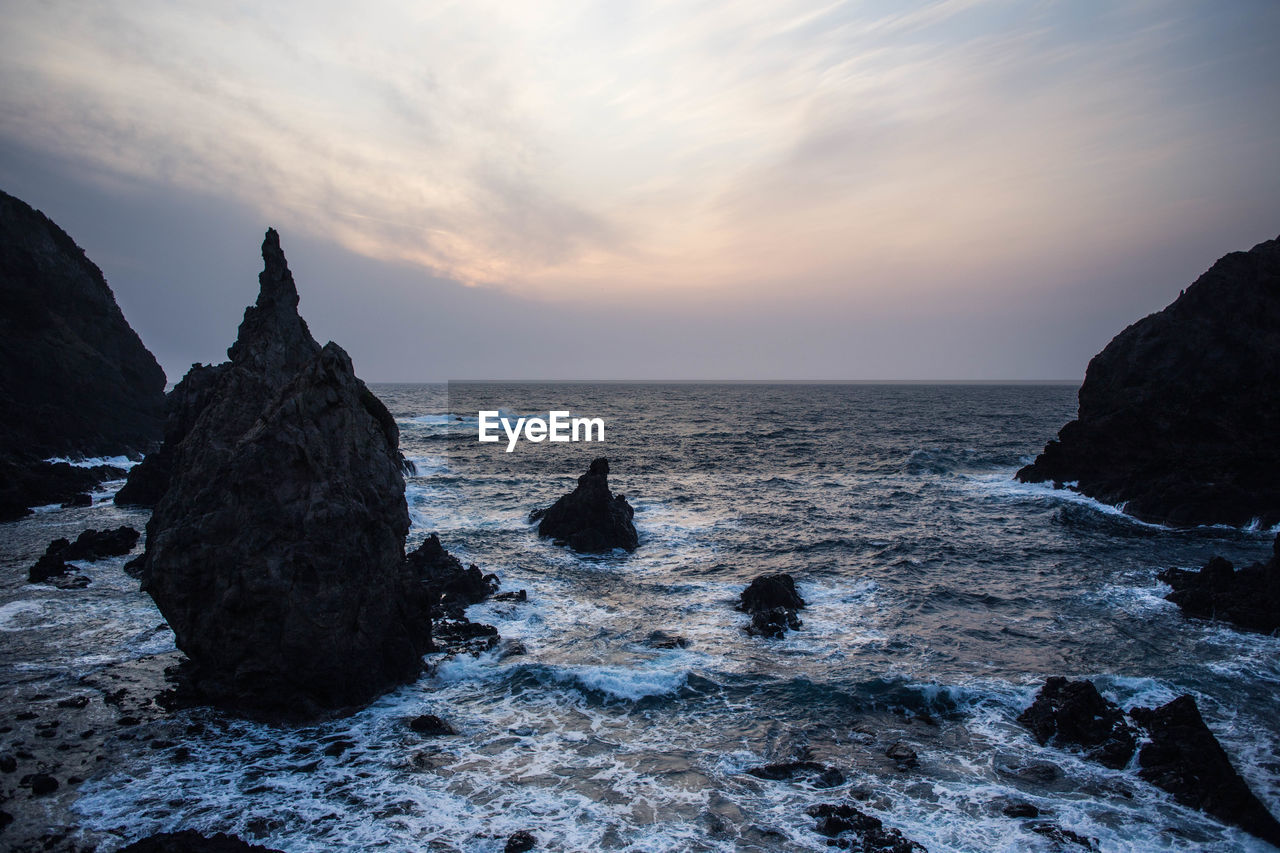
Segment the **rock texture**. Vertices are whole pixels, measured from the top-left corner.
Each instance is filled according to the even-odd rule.
[[[1079,413],[1017,478],[1025,482],[1069,483],[1082,493],[1108,503],[1125,503],[1126,512],[1144,520],[1179,525],[1223,523],[1240,526],[1258,518],[1266,526],[1280,522],[1280,361],[1280,243],[1279,239],[1224,256],[1164,310],[1140,320],[1116,336],[1090,363],[1079,396]]]
[[[1041,745],[1069,746],[1082,749],[1088,757],[1108,767],[1119,769],[1127,765],[1136,748],[1136,738],[1121,709],[1101,696],[1094,685],[1088,681],[1071,682],[1061,676],[1047,679],[1032,704],[1018,717],[1018,721],[1029,729]]]
[[[1246,783],[1235,770],[1215,737],[1204,721],[1193,698],[1186,694],[1157,709],[1134,708],[1130,714],[1147,729],[1151,740],[1139,752],[1140,777],[1169,792],[1179,803],[1198,809],[1280,847],[1280,824],[1254,795]]]
[[[485,624],[471,622],[465,614],[465,609],[490,597],[500,588],[499,580],[494,574],[485,574],[475,565],[464,568],[461,561],[444,549],[437,535],[432,532],[421,545],[407,556],[405,562],[407,572],[425,592],[426,609],[430,622],[431,649],[455,654],[460,652],[479,653],[495,647],[500,639],[496,628]],[[516,593],[509,600],[524,600]]]
[[[796,590],[794,579],[787,573],[764,574],[755,578],[741,594],[738,609],[751,614],[753,620],[747,628],[749,634],[775,638],[782,637],[788,629],[794,630],[800,628],[802,624],[796,613],[806,605]]]
[[[125,320],[101,272],[65,232],[43,214],[13,196],[0,192],[0,521],[22,515],[29,506],[67,501],[103,479],[78,468],[78,486],[62,484],[68,473],[39,464],[43,458],[58,456],[104,456],[147,452],[161,437],[164,373]]]
[[[274,849],[248,843],[234,836],[219,833],[211,836],[205,836],[192,830],[185,830],[178,832],[156,834],[135,842],[121,849],[119,853],[281,853]]]
[[[348,354],[332,342],[320,348],[297,311],[298,294],[274,230],[269,230],[262,246],[264,264],[257,303],[247,309],[227,364],[197,369],[184,380],[185,392],[170,409],[170,439],[160,453],[166,458],[167,482],[147,526],[147,545],[141,566],[143,584],[174,631],[177,645],[191,659],[190,683],[210,701],[267,714],[296,717],[357,705],[418,674],[421,654],[431,648],[428,593],[404,560],[404,541],[409,525],[397,426],[388,411],[355,375]]]
[[[42,582],[54,576],[64,574],[69,570],[68,561],[90,561],[128,554],[135,546],[140,536],[138,531],[127,526],[122,526],[114,530],[97,531],[92,529],[82,532],[73,543],[62,537],[50,543],[45,552],[29,570],[29,582]]]
[[[898,830],[884,826],[881,820],[862,811],[849,803],[819,804],[808,809],[808,814],[816,819],[815,831],[832,840],[832,846],[869,853],[927,853],[924,846],[906,837]]]
[[[1280,535],[1277,535],[1271,559],[1236,570],[1232,563],[1220,557],[1215,557],[1198,572],[1168,568],[1158,576],[1174,589],[1166,598],[1178,605],[1186,616],[1225,621],[1245,630],[1268,633],[1280,630]]]
[[[530,520],[539,522],[538,535],[552,538],[579,552],[603,552],[618,548],[633,552],[638,546],[638,535],[633,523],[634,511],[622,494],[614,495],[610,492],[608,483],[609,465],[607,458],[601,457],[592,462],[588,472],[578,478],[578,484],[574,491],[560,498],[549,509],[532,512]]]

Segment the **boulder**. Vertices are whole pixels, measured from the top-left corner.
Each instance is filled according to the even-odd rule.
[[[571,548],[580,552],[606,552],[618,548],[633,552],[638,546],[638,535],[633,523],[634,511],[623,494],[613,495],[608,486],[609,464],[607,458],[601,457],[592,462],[588,472],[578,478],[578,484],[574,491],[561,497],[549,508],[533,512],[529,520],[539,522],[538,535],[566,543]]]
[[[537,838],[530,832],[526,830],[519,830],[509,836],[504,847],[504,853],[526,853],[536,847],[537,843]]]
[[[0,192],[0,475],[0,520],[20,517],[28,507],[68,501],[105,479],[100,471],[77,469],[75,473],[52,469],[41,461],[48,457],[86,457],[141,454],[151,449],[161,436],[165,378],[162,369],[125,320],[101,272],[67,234],[43,214],[13,196]]]
[[[1121,332],[1090,362],[1079,396],[1079,413],[1033,462],[1015,475],[1022,481],[1064,484],[1106,503],[1123,504],[1127,512],[1143,520],[1178,525],[1216,524],[1245,525],[1255,519],[1268,526],[1280,522],[1280,387],[1280,242],[1279,238],[1224,256],[1164,310],[1146,317]]]
[[[757,778],[773,781],[792,781],[798,779],[808,782],[817,788],[831,788],[841,786],[845,781],[844,775],[839,769],[813,761],[803,760],[789,762],[775,763],[747,769],[747,773]]]
[[[1229,622],[1241,629],[1270,634],[1280,629],[1280,534],[1275,541],[1271,558],[1237,570],[1232,563],[1220,557],[1215,557],[1200,570],[1194,572],[1175,568],[1166,570],[1158,576],[1174,590],[1165,598],[1178,605],[1185,616]]]
[[[1083,750],[1088,757],[1110,768],[1118,769],[1127,765],[1136,747],[1135,733],[1127,723],[1121,709],[1101,696],[1092,682],[1082,680],[1071,682],[1062,677],[1050,677],[1040,690],[1033,703],[1018,717],[1018,721],[1029,729],[1041,745],[1071,746]]]
[[[1134,708],[1130,713],[1133,718],[1146,728],[1150,739],[1138,753],[1139,776],[1169,793],[1181,804],[1202,810],[1224,822],[1238,827],[1280,848],[1280,823],[1257,798],[1231,764],[1229,758],[1203,719],[1192,696],[1184,695],[1157,709]]]
[[[794,580],[788,573],[765,574],[754,579],[741,595],[738,609],[751,614],[752,622],[747,628],[748,634],[777,638],[783,636],[788,629],[798,629],[802,624],[797,615],[797,611],[805,607],[805,603],[796,590]]]
[[[421,655],[431,648],[428,592],[405,561],[404,542],[409,523],[397,426],[390,413],[355,375],[350,358],[337,344],[318,345],[297,311],[299,296],[274,230],[268,230],[262,246],[264,265],[256,304],[247,308],[228,362],[216,368],[198,368],[183,381],[188,390],[169,408],[188,429],[174,428],[160,453],[169,460],[167,482],[148,523],[146,549],[140,568],[144,586],[174,631],[176,645],[190,658],[189,685],[208,701],[269,716],[296,718],[359,705],[420,673]]]

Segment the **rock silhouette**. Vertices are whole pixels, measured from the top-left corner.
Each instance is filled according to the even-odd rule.
[[[64,574],[69,570],[68,561],[90,561],[128,554],[135,546],[140,536],[138,531],[127,526],[122,526],[114,530],[97,531],[92,529],[82,532],[73,543],[65,538],[56,539],[48,545],[45,552],[29,570],[29,582],[41,582],[55,576]]]
[[[765,574],[755,578],[741,594],[738,609],[751,614],[753,620],[747,629],[749,634],[777,638],[782,637],[788,629],[794,630],[800,628],[802,624],[797,615],[797,610],[805,608],[805,603],[796,590],[794,580],[788,573]]]
[[[1216,524],[1244,525],[1256,519],[1269,526],[1280,522],[1280,388],[1280,238],[1223,257],[1165,309],[1140,320],[1121,332],[1091,361],[1079,393],[1079,413],[1017,477],[1024,482],[1071,483],[1076,490],[1109,504],[1124,503],[1126,511],[1140,519],[1177,525]]]
[[[1059,677],[1048,678],[1030,706],[1018,717],[1018,721],[1029,729],[1041,745],[1073,746],[1082,749],[1088,757],[1114,770],[1126,766],[1136,749],[1136,738],[1121,709],[1101,696],[1091,681],[1072,681]]]
[[[592,462],[588,471],[578,478],[578,484],[574,491],[561,497],[549,509],[532,512],[530,520],[539,522],[538,534],[566,544],[574,550],[581,552],[603,552],[618,548],[633,552],[638,546],[638,535],[633,523],[634,511],[622,494],[614,495],[610,492],[608,483],[609,465],[607,458],[601,457]]]
[[[1186,616],[1230,622],[1241,629],[1269,634],[1280,628],[1280,535],[1278,535],[1269,561],[1235,569],[1232,563],[1220,557],[1215,557],[1198,572],[1168,568],[1158,576],[1174,589],[1166,598],[1176,604]]]
[[[1193,697],[1184,695],[1157,709],[1133,708],[1130,715],[1147,729],[1151,740],[1141,748],[1138,757],[1140,777],[1169,792],[1180,803],[1198,809],[1280,847],[1280,824],[1252,792],[1231,764],[1227,755],[1203,719]]]
[[[304,717],[361,704],[386,689],[418,675],[421,654],[431,647],[428,593],[404,561],[404,541],[409,524],[397,427],[389,412],[355,375],[350,359],[336,343],[318,346],[297,311],[298,294],[274,230],[268,230],[262,248],[264,264],[257,303],[247,309],[228,362],[214,369],[198,368],[183,382],[188,389],[170,409],[172,430],[164,448],[168,480],[147,526],[146,550],[141,562],[143,584],[174,631],[176,644],[191,659],[190,683],[206,700],[269,715]]]
[[[11,195],[0,192],[0,521],[20,517],[32,506],[69,501],[120,469],[97,471],[44,464],[43,458],[130,455],[150,450],[161,437],[165,376],[157,362],[125,320],[101,272],[67,234],[43,214]]]

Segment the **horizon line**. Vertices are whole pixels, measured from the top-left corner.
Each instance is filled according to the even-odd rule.
[[[368,380],[369,385],[474,384],[691,384],[745,384],[768,385],[800,384],[813,385],[1060,385],[1080,385],[1083,379],[703,379],[459,379],[437,380]]]

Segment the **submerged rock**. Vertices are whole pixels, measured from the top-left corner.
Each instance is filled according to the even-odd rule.
[[[526,830],[519,830],[508,837],[504,849],[504,853],[526,853],[536,847],[537,843],[536,837],[530,832]]]
[[[898,830],[884,826],[881,820],[848,803],[834,804],[819,804],[808,809],[807,813],[818,820],[814,831],[835,841],[835,846],[857,850],[863,853],[928,853],[924,846],[906,837]]]
[[[754,579],[741,595],[738,609],[751,614],[753,620],[747,629],[749,634],[775,638],[782,637],[788,629],[797,630],[802,624],[797,615],[797,610],[805,608],[805,603],[796,590],[794,579],[787,573],[765,574]]]
[[[1199,809],[1227,823],[1238,827],[1276,846],[1280,846],[1280,824],[1252,792],[1242,777],[1236,772],[1227,755],[1201,716],[1193,697],[1184,695],[1157,709],[1133,708],[1131,716],[1147,729],[1151,740],[1139,750],[1138,761],[1142,778],[1170,793],[1181,804]]]
[[[1091,681],[1071,682],[1062,677],[1052,677],[1047,680],[1032,704],[1017,719],[1029,729],[1041,745],[1071,746],[1081,748],[1088,757],[1114,769],[1122,768],[1128,763],[1136,747],[1136,738],[1120,707],[1101,696]]]
[[[609,465],[607,458],[601,457],[592,462],[588,472],[578,478],[578,484],[574,491],[561,497],[549,508],[531,513],[530,520],[539,522],[538,535],[564,541],[571,548],[580,552],[605,552],[617,548],[633,552],[638,546],[638,535],[633,523],[634,511],[622,494],[614,495],[610,492],[608,483]]]
[[[397,426],[389,412],[355,375],[349,356],[336,344],[318,345],[297,311],[299,297],[274,230],[268,230],[262,249],[264,264],[257,303],[247,308],[228,362],[216,368],[197,368],[183,381],[188,391],[169,409],[179,420],[160,454],[169,460],[167,484],[147,526],[147,544],[141,567],[143,584],[174,631],[176,644],[191,660],[190,684],[210,701],[267,714],[295,717],[362,704],[392,686],[417,677],[421,655],[431,647],[428,592],[405,562],[404,542],[409,523]]]
[[[69,501],[105,479],[107,471],[43,464],[46,457],[85,457],[131,455],[148,451],[161,437],[164,373],[123,316],[101,272],[67,234],[44,215],[13,196],[0,192],[0,521],[23,516],[29,507]]]
[[[750,768],[745,772],[757,778],[773,781],[792,781],[799,779],[808,782],[817,788],[831,788],[841,786],[845,781],[844,775],[839,769],[813,761],[803,760],[771,764]]]
[[[1280,238],[1223,257],[1165,309],[1136,322],[1118,335],[1091,361],[1079,393],[1079,413],[1017,477],[1024,482],[1070,483],[1076,490],[1107,503],[1124,503],[1127,512],[1144,520],[1181,525],[1225,523],[1240,526],[1258,518],[1265,526],[1280,522],[1280,386]]]
[[[1178,605],[1184,615],[1197,618],[1226,621],[1242,629],[1264,633],[1272,633],[1280,629],[1280,534],[1275,541],[1271,558],[1265,563],[1260,562],[1237,570],[1232,563],[1220,557],[1215,557],[1197,572],[1168,568],[1158,577],[1174,589],[1165,599]]]

